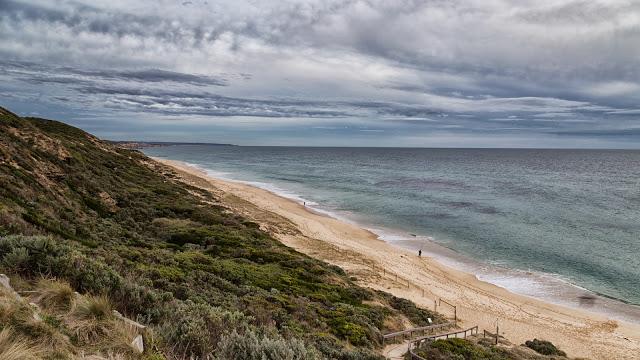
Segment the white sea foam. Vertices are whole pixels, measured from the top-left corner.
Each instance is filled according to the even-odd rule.
[[[196,168],[205,172],[208,176],[226,181],[230,181],[253,186],[273,193],[277,195],[311,207],[318,206],[319,204],[313,201],[309,200],[294,192],[282,188],[271,183],[256,181],[249,181],[240,179],[234,174],[230,172],[215,171],[198,164],[185,162],[186,165]],[[322,212],[330,215],[333,213],[321,209],[317,209],[318,212]]]

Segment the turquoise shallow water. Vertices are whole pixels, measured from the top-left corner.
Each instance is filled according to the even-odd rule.
[[[546,292],[564,292],[556,288],[530,285],[547,281],[549,275],[560,284],[564,281],[603,295],[633,304],[640,304],[640,151],[594,150],[417,149],[359,148],[243,147],[194,145],[179,145],[145,149],[145,154],[188,162],[209,170],[213,175],[250,182],[290,196],[306,200],[313,206],[375,229],[404,246],[423,247],[420,242],[427,238],[455,252],[453,257],[462,263],[464,258],[476,260],[469,268],[488,280],[533,296],[546,297]],[[511,269],[520,271],[499,274],[496,269]],[[525,279],[526,275],[536,274],[536,280]],[[580,292],[574,289],[563,293],[575,295]]]

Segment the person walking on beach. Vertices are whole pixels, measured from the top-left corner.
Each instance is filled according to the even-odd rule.
[[[421,257],[422,252],[421,248],[418,252],[419,257]]]

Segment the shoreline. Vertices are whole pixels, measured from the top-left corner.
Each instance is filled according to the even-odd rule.
[[[185,182],[214,192],[226,206],[259,223],[261,227],[286,245],[308,255],[341,267],[362,285],[409,299],[422,306],[433,309],[435,300],[440,299],[455,304],[462,326],[474,326],[493,331],[499,318],[500,334],[516,345],[537,337],[552,341],[573,357],[587,357],[593,359],[637,359],[640,352],[640,325],[611,319],[604,315],[548,302],[511,292],[501,287],[478,279],[475,275],[447,266],[426,253],[420,258],[412,251],[382,240],[376,234],[353,223],[337,219],[264,189],[242,182],[236,182],[212,177],[202,169],[177,161],[153,158],[157,161],[174,168]],[[442,305],[437,310],[447,315],[451,310]]]
[[[507,266],[485,262],[460,253],[437,242],[430,236],[420,235],[400,229],[382,226],[351,213],[345,214],[332,210],[323,209],[317,202],[308,199],[297,193],[283,188],[276,184],[261,181],[236,179],[231,173],[209,169],[196,163],[183,162],[187,166],[195,168],[207,176],[218,180],[239,183],[265,190],[277,196],[305,205],[306,210],[347,223],[371,232],[380,239],[392,245],[415,252],[422,248],[424,255],[435,258],[439,263],[473,275],[481,281],[489,283],[505,289],[510,292],[554,304],[601,315],[612,319],[640,325],[640,305],[627,302],[623,300],[587,289],[555,274],[529,270],[514,269]]]

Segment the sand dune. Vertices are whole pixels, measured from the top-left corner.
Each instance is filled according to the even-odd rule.
[[[640,325],[612,320],[600,315],[547,303],[531,298],[514,294],[502,288],[478,280],[475,276],[446,266],[429,257],[420,257],[407,250],[393,246],[377,238],[375,234],[351,224],[316,213],[293,201],[249,185],[212,178],[200,170],[180,162],[156,159],[176,169],[186,182],[212,191],[220,196],[225,205],[251,218],[287,245],[311,256],[339,266],[357,278],[361,285],[386,291],[411,300],[422,306],[453,316],[453,308],[445,303],[455,304],[462,327],[478,325],[482,329],[494,331],[498,323],[500,334],[513,343],[518,344],[533,338],[540,338],[552,341],[572,357],[584,357],[594,359],[640,359]],[[439,298],[446,301],[437,306]]]

